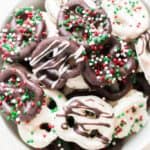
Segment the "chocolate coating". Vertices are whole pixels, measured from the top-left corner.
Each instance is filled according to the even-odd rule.
[[[2,31],[2,35],[0,39],[1,44],[0,47],[1,52],[4,58],[4,60],[7,58],[11,58],[11,60],[15,61],[22,60],[27,57],[29,57],[37,45],[37,43],[46,37],[47,31],[45,22],[43,19],[41,11],[37,10],[35,10],[31,7],[27,8],[21,8],[14,12],[14,15],[9,25],[4,30],[5,32]]]
[[[43,150],[51,150],[49,149],[57,150],[61,150],[61,148],[64,148],[64,150],[86,150],[82,148],[78,145],[74,143],[66,142],[60,139],[56,139],[55,141],[46,148],[42,149]],[[112,144],[108,146],[109,147],[102,149],[105,150],[121,150],[121,148],[122,148],[125,141],[126,140],[117,140],[116,143],[116,145],[112,145]]]
[[[134,74],[130,77],[134,88],[142,92],[146,95],[150,96],[150,86],[146,79],[144,75],[144,73],[139,73],[141,72]]]
[[[80,47],[73,42],[69,42],[69,41],[62,37],[52,37],[42,41],[38,46],[36,50],[34,51],[32,55],[32,59],[30,63],[33,68],[33,71],[38,78],[43,83],[48,87],[56,89],[59,89],[63,87],[65,83],[68,78],[72,78],[80,74],[80,72],[82,64],[82,57],[80,57],[83,49],[83,47]]]
[[[127,79],[126,82],[116,82],[115,84],[108,86],[106,86],[102,88],[97,88],[97,92],[100,92],[98,93],[102,96],[100,97],[106,97],[107,99],[105,100],[112,100],[110,101],[115,100],[117,100],[124,96],[132,87],[131,83],[130,83]]]
[[[55,124],[58,135],[61,139],[74,142],[81,146],[82,148],[89,149],[101,149],[107,146],[110,142],[111,141],[114,128],[113,127],[113,112],[111,106],[98,97],[90,95],[86,96],[80,96],[71,98],[61,111],[57,113],[56,118]],[[108,132],[107,133],[103,132],[105,127]],[[69,136],[74,135],[73,138]],[[81,141],[79,140],[82,139]]]
[[[41,103],[43,98],[43,92],[39,85],[37,84],[33,81],[28,79],[27,72],[25,69],[20,66],[15,66],[16,65],[13,66],[1,71],[0,74],[0,91],[1,105],[0,107],[9,118],[10,120],[19,121],[28,121],[32,119],[36,114],[38,110],[39,110],[41,105],[38,105],[38,103]]]
[[[149,97],[147,101],[147,107],[149,111],[150,107],[150,86],[144,75],[145,74],[141,72],[137,72],[139,73],[136,73],[131,76],[130,77],[131,83],[132,81],[133,88],[137,90],[142,92],[143,94],[144,92],[144,95]]]
[[[57,23],[59,31],[61,35],[66,36],[70,39],[76,41],[76,42],[85,46],[98,45],[102,45],[109,39],[109,35],[111,31],[111,25],[109,20],[105,12],[102,8],[96,9],[90,8],[84,1],[80,0],[72,0],[67,3],[66,3],[64,7],[62,7],[59,13]]]
[[[97,87],[97,88],[114,85],[115,83],[116,85],[118,81],[122,81],[127,78],[127,77],[131,72],[136,70],[137,66],[137,63],[135,58],[135,54],[134,50],[130,49],[130,48],[126,43],[124,44],[119,42],[116,38],[112,37],[109,42],[105,45],[104,45],[103,49],[94,51],[88,48],[84,55],[85,59],[85,64],[82,73],[85,79],[91,87]]]
[[[105,97],[106,99],[106,101],[111,101],[109,100],[113,101],[117,100],[124,96],[132,87],[132,85],[130,81],[128,80],[130,79],[126,80],[126,83],[125,81],[123,82],[116,82],[114,85],[108,86],[101,88],[94,87],[91,89],[79,90],[75,90],[72,92],[66,95],[68,99],[75,96],[83,96],[94,95],[102,98]]]

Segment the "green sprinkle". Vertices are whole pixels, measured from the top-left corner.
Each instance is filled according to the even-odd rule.
[[[35,12],[40,13],[41,11],[41,9],[39,8],[35,10],[37,11]]]
[[[77,32],[81,30],[80,29],[79,27],[76,27],[76,30]]]
[[[55,109],[50,109],[51,112],[54,113],[58,111],[58,107],[53,108]]]
[[[6,116],[6,120],[9,121],[11,120],[11,117],[10,116]]]
[[[143,124],[138,125],[141,127],[139,128],[143,128],[144,127]]]
[[[115,134],[112,134],[112,139],[116,138],[115,137]]]
[[[13,39],[12,34],[7,34],[7,39]]]
[[[53,131],[51,132],[56,133],[56,130],[54,129],[51,130]]]
[[[21,98],[23,102],[24,102],[30,98],[30,96],[29,95],[25,93],[22,97],[23,98]]]
[[[107,3],[107,7],[110,7],[112,5],[108,4]]]
[[[125,116],[125,113],[122,113],[121,116]]]
[[[42,17],[38,15],[34,17],[33,16],[32,20],[33,22],[34,20],[36,25],[36,21],[41,21],[42,19]]]
[[[113,80],[111,79],[113,78],[108,75],[106,75],[105,78],[105,80]]]
[[[125,125],[122,123],[119,125],[122,127]]]
[[[31,135],[35,134],[34,133],[34,131],[31,131]]]
[[[11,111],[11,120],[15,120],[18,116],[17,112],[13,111],[12,113]]]
[[[119,116],[118,114],[117,119],[120,119],[120,115]]]
[[[108,62],[109,64],[110,60],[107,56],[103,58],[103,60],[104,62]]]
[[[70,19],[67,19],[63,21],[63,25],[67,25],[70,21]]]
[[[114,14],[117,14],[118,13],[120,9],[117,7],[114,9]]]
[[[24,19],[17,19],[16,22],[17,24],[22,25],[24,21],[22,20]]]
[[[77,6],[75,10],[77,13],[82,14],[83,10],[83,9],[84,8]]]
[[[138,123],[140,121],[137,119],[135,119],[135,123]]]
[[[15,12],[15,16],[18,16],[23,14],[24,13],[26,12],[24,11],[30,11],[34,10],[30,7],[28,7],[20,9]]]
[[[82,55],[86,55],[87,54],[85,50],[83,52],[82,50]]]
[[[59,100],[60,99],[63,97],[60,93],[58,96]]]
[[[121,49],[121,47],[117,47],[116,50],[118,53]]]
[[[6,98],[5,97],[4,95],[0,95],[0,101],[2,101]]]
[[[139,106],[140,108],[144,107],[144,104],[142,102]]]
[[[131,57],[133,53],[132,49],[129,49],[127,53],[127,56],[130,57]]]
[[[41,102],[39,100],[37,103],[38,108],[39,107],[41,106]]]
[[[34,143],[34,140],[32,139],[28,140],[27,141],[28,144],[33,143]]]
[[[2,46],[2,48],[4,48],[10,52],[11,50],[12,52],[12,49],[10,45],[6,43],[5,42]]]

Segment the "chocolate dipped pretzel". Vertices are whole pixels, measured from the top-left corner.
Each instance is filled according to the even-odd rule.
[[[148,121],[148,114],[146,106],[147,104],[147,98],[149,97],[144,96],[144,94],[138,91],[131,89],[123,98],[119,99],[118,103],[114,108],[115,123],[114,138],[124,138],[136,133],[139,132]]]
[[[12,19],[10,23],[10,24],[7,25],[5,29],[2,30],[0,38],[0,52],[1,50],[3,60],[5,60],[9,57],[9,61],[13,61],[25,59],[25,58],[29,57],[32,52],[36,46],[38,42],[46,37],[47,37],[47,32],[46,25],[44,19],[40,10],[35,10],[34,8],[30,7],[24,7],[26,8],[21,8],[15,11]]]
[[[127,41],[131,41],[135,39],[141,35],[144,32],[149,29],[150,25],[149,17],[149,11],[144,4],[145,0],[104,0],[93,0],[97,2],[97,6],[98,5],[104,9],[106,11],[111,23],[112,27],[112,34],[119,37],[124,40]]]
[[[111,85],[108,85],[102,88],[96,88],[96,90],[99,94],[102,98],[103,97],[107,98],[107,100],[115,101],[119,99],[124,96],[127,92],[131,90],[132,86],[132,85],[129,79],[125,79],[124,81],[118,81]]]
[[[7,117],[8,120],[16,121],[17,123],[21,121],[28,121],[32,119],[36,114],[39,109],[40,109],[42,101],[43,96],[43,92],[39,85],[33,81],[29,79],[28,80],[28,75],[26,70],[23,67],[19,66],[11,66],[13,67],[9,67],[6,69],[1,71],[0,74],[0,108],[4,113]]]
[[[68,79],[80,75],[80,72],[82,64],[83,59],[82,56],[82,52],[84,49],[82,46],[80,47],[73,42],[69,42],[69,41],[62,37],[52,37],[42,41],[37,48],[33,53],[32,58],[30,63],[33,68],[33,70],[34,74],[38,77],[40,81],[46,85],[46,86],[51,88],[58,89],[62,88],[67,80]]]
[[[98,87],[94,87],[92,88],[79,90],[79,89],[72,91],[71,90],[68,94],[67,92],[66,95],[68,99],[74,96],[81,96],[85,95],[83,96],[94,95],[102,98],[106,98],[106,101],[110,102],[111,101],[116,101],[122,97],[129,91],[132,89],[132,85],[130,80],[128,79],[130,78],[127,79],[123,81],[117,82],[112,85],[106,86],[102,88]]]
[[[102,88],[108,85],[112,85],[119,81],[122,81],[126,79],[128,75],[136,70],[137,66],[136,60],[135,57],[136,56],[135,51],[131,49],[128,44],[122,41],[120,43],[116,38],[112,37],[109,42],[105,45],[104,45],[103,49],[99,50],[95,50],[87,49],[84,54],[85,65],[82,73],[87,82],[93,87],[102,87]]]
[[[91,96],[80,96],[71,98],[65,106],[57,114],[57,116],[55,122],[56,131],[57,131],[59,137],[64,140],[69,142],[73,142],[77,144],[83,148],[92,150],[105,148],[110,142],[112,138],[112,134],[114,129],[114,124],[113,126],[114,121],[113,112],[111,106],[107,103],[98,97],[90,95]]]
[[[21,122],[21,123],[17,125],[19,134],[22,140],[28,145],[36,149],[43,149],[54,141],[57,137],[57,135],[55,131],[54,123],[54,119],[57,112],[65,104],[66,100],[66,99],[63,95],[63,94],[57,91],[50,90],[46,89],[44,89],[44,101],[42,105],[41,110],[30,122]],[[34,134],[31,134],[32,133]],[[34,142],[31,142],[32,141]]]
[[[72,0],[65,4],[61,9],[58,16],[58,20],[57,22],[59,31],[61,35],[66,36],[70,39],[76,42],[85,46],[91,46],[95,48],[96,47],[97,48],[102,47],[103,44],[109,39],[111,30],[111,25],[109,20],[105,12],[102,8],[98,9],[90,8],[84,1],[80,0]]]

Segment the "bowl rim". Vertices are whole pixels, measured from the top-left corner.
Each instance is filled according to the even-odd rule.
[[[33,6],[37,7],[40,5],[42,5],[42,8],[44,8],[45,0],[25,0],[27,1],[21,0],[13,0],[12,6],[10,3],[10,0],[6,0],[3,2],[3,6],[4,5],[8,4],[6,5],[10,8],[5,10],[6,9],[0,10],[3,12],[1,13],[0,14],[0,18],[2,18],[0,23],[0,27],[1,29],[8,20],[10,15],[8,14],[11,14],[15,8],[26,6]],[[11,142],[10,144],[11,149],[12,148],[13,148],[11,144],[12,144],[15,146],[14,149],[19,150],[20,150],[21,147],[21,150],[29,150],[33,148],[30,148],[25,144],[22,142],[21,143],[21,138],[19,138],[18,133],[14,133],[11,131],[15,129],[13,128],[15,127],[11,126],[11,123],[6,122],[2,116],[0,116],[0,131],[2,131],[2,134],[6,134],[2,137],[2,141],[0,141],[0,146],[2,142],[4,147],[4,143],[8,145],[6,146],[9,146],[5,140],[5,136],[7,138],[8,142],[8,137],[7,137],[6,136],[8,134],[10,134],[9,139],[10,137],[12,142],[12,138],[16,138],[13,140],[14,142],[15,143]],[[150,139],[143,143],[143,145],[139,147],[138,147],[138,143],[139,142],[142,140],[140,136],[143,133],[148,133],[148,132],[146,132],[150,130],[150,114],[149,116],[149,120],[146,126],[138,134],[133,137],[130,137],[125,144],[122,149],[123,150],[132,150],[135,148],[137,149],[135,150],[149,150],[150,148]],[[138,138],[139,139],[137,143],[137,140],[134,140]],[[149,132],[149,137],[150,137],[150,133]],[[134,144],[135,147],[133,147]],[[144,137],[143,134],[142,136]],[[131,147],[130,145],[131,143]]]

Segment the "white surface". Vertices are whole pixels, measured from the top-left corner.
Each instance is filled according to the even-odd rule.
[[[12,132],[12,128],[11,130],[10,126],[7,126],[5,121],[0,117],[0,150],[31,150],[23,144],[22,143],[20,139],[16,136],[17,134],[18,133]],[[150,122],[149,120],[149,124],[147,124],[143,130],[135,136],[134,137],[136,138],[133,138],[126,144],[122,150],[150,150]],[[11,11],[18,2],[21,1],[21,0],[0,0],[1,3],[0,8],[0,27],[3,23],[3,19],[4,21],[7,15],[8,17],[9,12],[11,12]],[[21,4],[25,5],[23,4],[26,3],[30,3],[31,1],[32,0],[22,0],[24,3]],[[36,1],[38,0],[34,0],[33,1],[34,2],[38,2]],[[39,0],[38,1],[43,1],[45,0]],[[150,118],[149,119],[150,121]]]

